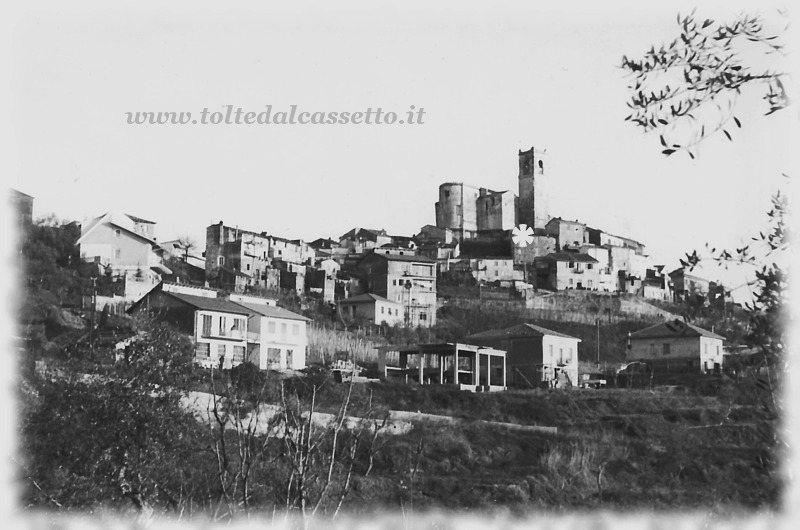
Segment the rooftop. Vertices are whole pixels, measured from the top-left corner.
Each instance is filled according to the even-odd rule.
[[[359,295],[342,300],[339,301],[339,304],[348,304],[365,303],[380,302],[395,303],[381,296],[370,293],[365,293]]]
[[[311,319],[301,315],[292,312],[280,307],[260,304],[256,304],[244,302],[230,302],[231,304],[240,306],[243,309],[247,310],[250,314],[254,313],[263,316],[282,319],[306,321],[310,321]]]
[[[471,335],[466,340],[485,339],[506,339],[522,337],[542,337],[546,335],[574,339],[580,341],[578,338],[565,334],[547,329],[537,325],[528,323],[522,323],[503,329],[491,330]]]
[[[725,338],[712,332],[685,322],[680,320],[674,320],[649,327],[630,334],[630,338],[635,339],[697,337],[707,337],[725,340]]]
[[[167,295],[173,297],[198,309],[204,310],[231,313],[245,315],[250,315],[252,312],[243,306],[224,299],[205,297],[173,292],[163,292]]]
[[[545,258],[560,262],[575,262],[598,263],[598,260],[587,254],[580,253],[564,252],[556,252],[548,254]]]

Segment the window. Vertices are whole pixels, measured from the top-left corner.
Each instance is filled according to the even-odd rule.
[[[381,306],[381,314],[384,314],[385,312],[385,307]]]
[[[495,277],[499,276],[499,272],[500,271],[496,270],[494,272]]]
[[[217,347],[217,354],[218,358],[223,359],[226,353],[226,345],[224,344],[218,344]]]
[[[232,361],[235,363],[240,363],[244,362],[245,348],[244,346],[239,346],[233,345],[233,354]]]
[[[223,256],[220,256],[218,259],[218,266],[224,266],[225,261]]]
[[[589,279],[588,282],[588,286],[590,289],[593,285],[593,280]]]
[[[706,344],[708,343],[704,344],[704,353],[707,354],[708,352],[708,344]]]
[[[203,315],[202,328],[202,336],[206,337],[211,336],[212,319],[212,315]]]
[[[281,323],[281,336],[285,336],[287,333],[287,324],[285,323]]]
[[[295,336],[299,336],[300,334],[300,325],[298,324],[293,324],[292,327],[292,334]]]
[[[246,269],[248,272],[249,270],[250,272],[251,266],[250,264],[246,264]]]
[[[115,237],[119,238],[121,235],[121,230],[119,229],[115,229]]]
[[[662,347],[662,351],[663,355],[669,355],[670,353],[670,344],[668,343],[663,343]]]
[[[287,368],[291,368],[293,365],[293,350],[287,350],[286,353],[286,360]]]
[[[573,279],[571,278],[569,278],[568,283],[569,285],[573,285]]]
[[[207,343],[197,343],[195,347],[195,353],[196,357],[201,358],[210,358],[210,345]]]
[[[276,332],[276,323],[273,321],[269,321],[268,324],[268,333],[271,334],[275,334]]]
[[[427,314],[423,312],[421,312],[419,316],[419,320],[422,321],[426,321],[427,319]]]
[[[227,318],[223,316],[219,316],[219,335],[222,336],[226,336],[227,334]]]
[[[563,364],[564,362],[564,357],[563,348],[559,348],[559,355],[558,364]]]
[[[567,363],[567,364],[572,362],[573,350],[574,349],[570,348],[569,347],[567,355],[565,359],[565,363]]]
[[[267,348],[267,367],[280,367],[281,363],[281,350],[278,348]]]
[[[552,344],[550,344],[549,347],[549,358],[552,360],[554,353],[554,348]]]
[[[114,254],[115,259],[119,259],[121,256],[121,249],[115,249]]]
[[[593,264],[592,263],[588,263],[587,265],[587,269],[590,270],[594,269],[593,268]]]
[[[573,268],[575,267],[575,263],[573,262],[569,262],[568,265],[569,268]]]

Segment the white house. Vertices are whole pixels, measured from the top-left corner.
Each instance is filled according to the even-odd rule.
[[[125,299],[131,301],[137,300],[159,283],[163,274],[170,274],[171,270],[163,265],[161,255],[163,251],[155,241],[154,234],[154,222],[130,215],[116,212],[109,212],[82,225],[80,238],[76,241],[83,261],[94,262],[109,268],[114,276],[125,279]]]
[[[343,314],[353,318],[361,318],[368,322],[378,325],[385,324],[389,325],[404,324],[404,313],[402,304],[394,302],[376,294],[366,293],[343,300],[339,301],[339,306]]]
[[[306,367],[307,342],[307,323],[310,319],[277,306],[273,300],[259,299],[252,297],[240,297],[236,303],[249,311],[251,315],[248,324],[248,339],[249,345],[248,360],[263,370],[268,369],[283,370],[287,369],[298,370]]]
[[[576,385],[578,381],[578,344],[582,341],[578,338],[550,330],[534,324],[522,323],[505,329],[491,330],[475,334],[466,338],[472,343],[506,350],[509,375],[509,385],[522,387],[558,381],[560,374],[566,376],[571,384]]]
[[[707,330],[679,320],[674,320],[646,328],[630,334],[628,340],[628,359],[643,361],[656,365],[664,365],[669,364],[703,372],[719,370],[722,365],[724,337]]]
[[[218,297],[218,293],[214,290],[162,282],[132,305],[128,312],[134,315],[144,315],[173,324],[181,331],[191,336],[195,346],[195,361],[204,366],[229,368],[245,361],[248,347],[248,322],[251,312],[241,305]]]
[[[228,298],[222,298],[216,290],[180,284],[174,284],[162,282],[139,300],[129,309],[129,313],[136,315],[142,314],[171,323],[185,333],[191,336],[195,345],[195,359],[200,365],[228,368],[249,361],[263,369],[303,369],[306,365],[307,334],[306,325],[309,319],[277,306],[275,300],[243,295],[230,294]]]

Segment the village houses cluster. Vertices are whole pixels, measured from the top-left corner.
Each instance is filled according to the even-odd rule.
[[[518,153],[518,193],[480,188],[452,181],[439,186],[434,224],[423,225],[416,235],[391,235],[382,229],[356,227],[335,239],[324,237],[308,242],[218,222],[207,227],[203,251],[184,240],[157,241],[154,222],[127,213],[109,212],[81,225],[80,257],[123,285],[116,297],[98,297],[98,304],[122,304],[131,314],[146,312],[172,322],[194,338],[198,363],[231,366],[247,360],[264,369],[302,369],[305,365],[308,319],[277,306],[274,293],[284,291],[308,294],[336,306],[341,316],[373,325],[433,326],[437,319],[437,283],[498,286],[528,297],[547,291],[582,290],[632,294],[646,299],[679,300],[690,292],[707,293],[711,283],[680,269],[668,273],[663,265],[653,264],[641,242],[606,232],[579,221],[549,216],[545,152],[533,148]],[[438,382],[457,382],[471,388],[506,388],[508,363],[515,367],[511,379],[557,380],[559,373],[577,381],[577,339],[527,323],[507,329],[480,333],[467,338],[468,343],[401,352],[402,363],[417,355],[420,382],[426,377],[425,370],[438,370]],[[640,337],[632,335],[632,351],[644,359],[652,355],[657,341],[662,354],[683,349],[669,340],[698,339],[711,351],[701,368],[718,365],[722,338],[695,328],[671,324]],[[514,229],[524,224],[533,230],[526,242],[515,242]],[[164,264],[168,255],[183,262],[180,275]],[[460,354],[471,360],[467,371],[460,373]],[[17,192],[18,207],[24,207],[28,196]],[[641,350],[636,340],[644,338],[647,345]]]

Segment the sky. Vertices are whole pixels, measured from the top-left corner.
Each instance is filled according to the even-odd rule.
[[[154,221],[159,241],[189,236],[203,249],[206,226],[216,222],[289,238],[337,237],[354,227],[385,228],[390,234],[413,235],[425,224],[435,224],[434,209],[440,183],[455,181],[496,190],[517,189],[517,152],[532,147],[546,149],[550,213],[643,242],[656,262],[676,266],[678,258],[708,242],[717,247],[737,247],[764,228],[771,195],[780,188],[793,160],[797,112],[790,110],[767,117],[759,94],[743,93],[736,112],[743,124],[731,142],[719,134],[701,145],[697,158],[662,156],[657,136],[647,135],[625,121],[628,80],[620,66],[622,55],[636,56],[677,36],[676,14],[689,12],[688,4],[655,8],[613,1],[600,6],[534,7],[518,2],[445,4],[432,8],[411,2],[400,7],[371,3],[347,3],[336,9],[318,3],[266,9],[249,3],[223,8],[204,3],[175,3],[168,9],[149,2],[123,2],[113,9],[100,2],[34,3],[16,10],[5,22],[11,108],[3,125],[9,133],[9,185],[35,197],[34,215],[84,221],[115,209]],[[139,125],[127,123],[126,113],[139,111],[220,112],[227,105],[254,112],[286,110],[336,112],[380,109],[404,115],[411,106],[424,110],[423,124],[362,125]],[[698,16],[730,21],[753,2],[698,9]]]

